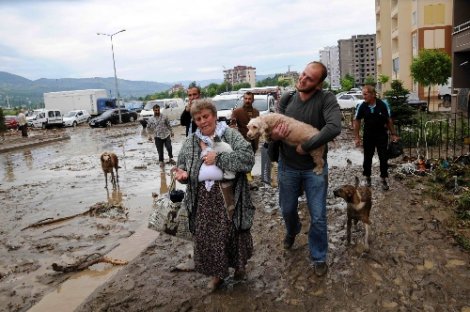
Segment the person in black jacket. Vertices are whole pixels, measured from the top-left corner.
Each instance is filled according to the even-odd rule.
[[[396,134],[388,105],[376,97],[376,92],[374,86],[370,85],[365,85],[362,90],[364,102],[359,105],[356,111],[353,123],[354,127],[355,144],[359,148],[361,141],[360,135],[361,121],[364,118],[363,141],[364,156],[363,165],[363,174],[366,178],[366,185],[371,187],[371,173],[372,159],[376,149],[379,157],[380,167],[380,174],[383,190],[388,190],[389,188],[387,181],[388,173],[388,159],[387,155],[388,135],[388,131],[390,132],[392,141],[396,141],[400,138]]]
[[[181,115],[180,120],[180,124],[186,127],[186,136],[187,136],[191,133],[195,132],[197,128],[197,126],[193,120],[192,119],[190,112],[191,106],[193,101],[200,98],[200,92],[201,94],[200,88],[196,86],[193,86],[188,88],[187,92],[189,101]]]

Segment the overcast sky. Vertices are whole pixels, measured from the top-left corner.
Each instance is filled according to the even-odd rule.
[[[337,45],[337,39],[347,39],[356,34],[375,34],[375,9],[373,0],[203,0],[197,1],[177,0],[0,0],[0,70],[19,75],[32,80],[43,78],[55,79],[60,78],[114,77],[110,37],[97,35],[97,32],[112,34],[123,29],[127,30],[113,37],[117,76],[122,79],[167,82],[175,82],[186,80],[223,79],[223,66],[228,69],[238,65],[254,66],[258,75],[286,72],[289,65],[291,70],[302,71],[306,63],[319,58],[319,50],[327,46]]]

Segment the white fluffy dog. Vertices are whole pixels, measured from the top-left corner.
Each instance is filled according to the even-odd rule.
[[[276,113],[272,113],[263,115],[250,120],[247,126],[248,130],[247,137],[250,139],[254,139],[264,134],[267,139],[275,126],[284,121],[288,126],[290,133],[283,141],[289,145],[296,146],[305,142],[318,133],[319,133],[319,130],[305,123],[284,115]],[[319,175],[323,172],[324,162],[323,156],[324,150],[324,146],[322,146],[310,152],[315,164],[314,172]]]

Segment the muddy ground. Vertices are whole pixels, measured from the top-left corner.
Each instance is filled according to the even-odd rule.
[[[282,247],[284,230],[277,204],[277,189],[262,184],[256,179],[259,190],[252,192],[257,209],[256,219],[252,230],[255,246],[254,256],[249,262],[247,280],[236,283],[229,279],[220,290],[212,293],[205,288],[209,278],[197,273],[174,272],[172,268],[178,263],[186,261],[191,247],[190,242],[163,235],[159,236],[142,254],[119,271],[115,277],[99,287],[76,311],[339,311],[470,311],[470,256],[458,246],[445,226],[450,216],[448,207],[435,202],[426,192],[422,177],[397,174],[401,167],[401,161],[393,161],[392,175],[401,179],[390,179],[390,189],[387,193],[380,190],[376,165],[373,189],[372,227],[369,252],[364,252],[362,241],[363,228],[360,224],[353,234],[353,245],[345,245],[345,205],[341,200],[334,198],[331,190],[342,184],[351,183],[356,175],[361,176],[360,158],[351,146],[352,142],[348,128],[344,132],[330,151],[330,190],[328,198],[329,233],[329,270],[327,275],[321,278],[315,276],[308,260],[306,233],[308,218],[303,202],[300,206],[304,227],[292,250],[286,252]],[[51,180],[61,175],[52,175],[37,185],[17,178],[0,184],[1,201],[7,203],[1,232],[0,281],[0,310],[13,311],[24,311],[73,274],[52,273],[50,269],[50,260],[71,261],[97,250],[105,253],[127,237],[147,218],[151,201],[151,191],[160,191],[157,185],[140,190],[143,186],[133,180],[157,179],[161,174],[153,158],[142,152],[155,147],[147,144],[137,128],[114,129],[100,132],[102,140],[125,156],[128,162],[123,174],[124,203],[133,209],[128,220],[98,219],[83,218],[61,225],[60,235],[53,235],[50,227],[25,233],[20,228],[41,216],[47,216],[54,208],[46,204],[48,197],[43,198],[43,205],[30,205],[36,218],[31,218],[23,200],[28,201],[27,193],[36,199],[43,183],[62,189]],[[65,161],[43,164],[48,171],[65,173],[72,168],[77,171],[71,180],[64,179],[65,186],[72,189],[73,180],[84,180],[96,184],[102,183],[102,176],[96,172],[94,159],[100,148],[83,151],[81,166],[73,166]],[[66,212],[83,211],[99,198],[91,195],[91,200],[76,204]],[[139,143],[135,146],[117,139],[127,137]],[[84,189],[81,193],[92,194],[82,185]],[[23,281],[33,280],[33,286]],[[345,159],[350,159],[353,163],[348,165]]]

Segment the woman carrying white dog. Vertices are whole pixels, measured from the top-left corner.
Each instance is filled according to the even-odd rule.
[[[182,183],[187,183],[186,195],[183,202],[189,213],[189,224],[194,240],[194,253],[195,271],[213,277],[207,286],[213,290],[219,287],[229,274],[229,267],[235,268],[234,279],[241,279],[245,277],[245,268],[247,261],[252,256],[253,244],[250,229],[253,221],[254,207],[251,201],[249,188],[246,173],[251,171],[255,161],[253,151],[250,145],[237,130],[229,128],[225,122],[217,123],[217,111],[215,105],[208,99],[194,101],[191,108],[191,115],[198,128],[195,133],[189,134],[182,147],[178,156],[177,167],[172,168],[177,180]],[[230,145],[224,147],[221,141]]]

